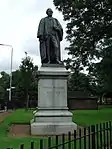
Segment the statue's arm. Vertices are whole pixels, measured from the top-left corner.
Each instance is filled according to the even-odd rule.
[[[59,21],[56,19],[57,23],[56,31],[57,30],[59,32],[60,38],[62,41],[63,35],[63,29]]]
[[[44,19],[41,19],[39,23],[37,35],[37,38],[40,38],[38,39],[42,38],[44,31]]]

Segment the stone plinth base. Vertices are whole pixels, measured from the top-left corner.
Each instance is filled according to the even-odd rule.
[[[76,124],[72,122],[72,113],[68,111],[67,102],[67,80],[69,73],[64,67],[60,67],[56,65],[54,68],[54,66],[50,67],[41,67],[38,74],[39,81],[38,84],[38,112],[35,111],[34,114],[34,118],[31,122],[31,134],[34,135],[47,135],[66,134],[70,131],[72,132],[77,129],[77,125]]]
[[[37,135],[62,135],[64,132],[64,134],[68,134],[69,131],[72,132],[77,129],[77,125],[72,122],[70,123],[48,123],[44,122],[46,123],[41,123],[33,122],[31,125],[31,134],[35,135],[39,134]]]

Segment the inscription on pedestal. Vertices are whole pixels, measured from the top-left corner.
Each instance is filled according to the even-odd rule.
[[[65,88],[61,86],[62,87],[50,86],[43,86],[45,101],[46,99],[49,103],[49,105],[54,107],[55,106],[63,106],[63,100],[65,100]]]
[[[60,87],[52,86],[43,86],[43,88],[47,88],[54,89],[64,89],[64,87]]]
[[[45,93],[46,94],[50,94],[54,93],[57,94],[64,93],[64,87],[57,87],[53,86],[55,87],[51,86],[43,86],[43,87],[45,90],[44,94]]]

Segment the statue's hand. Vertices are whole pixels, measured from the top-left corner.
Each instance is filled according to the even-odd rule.
[[[44,39],[43,36],[40,36],[39,39],[41,41],[45,40]]]
[[[60,29],[56,26],[52,27],[55,29],[53,30],[57,30],[56,31]]]

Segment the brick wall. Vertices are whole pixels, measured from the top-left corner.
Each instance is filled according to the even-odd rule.
[[[79,109],[83,109],[81,110],[88,109],[97,109],[98,107],[97,102],[97,98],[86,98],[82,99],[72,98],[68,98],[68,107],[70,110]]]

